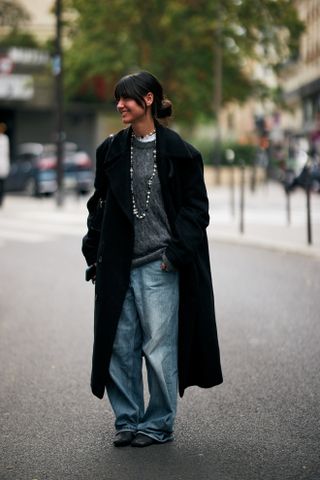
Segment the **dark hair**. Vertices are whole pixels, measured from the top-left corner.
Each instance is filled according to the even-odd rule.
[[[146,71],[142,71],[137,73],[132,74],[122,77],[116,85],[114,95],[117,102],[121,97],[134,99],[139,105],[145,109],[147,108],[143,97],[150,92],[154,94],[154,100],[151,107],[151,110],[153,117],[161,118],[165,118],[172,115],[172,104],[170,100],[164,98],[163,89],[160,83],[154,75]]]

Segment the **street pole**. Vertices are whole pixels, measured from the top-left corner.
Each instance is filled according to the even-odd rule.
[[[233,163],[230,167],[231,172],[231,186],[230,184],[231,195],[230,199],[231,205],[231,211],[232,217],[235,217],[235,180],[234,171],[234,167]]]
[[[286,192],[286,203],[287,221],[287,225],[290,226],[291,224],[291,197],[290,192],[288,189]]]
[[[61,207],[64,201],[63,182],[63,167],[64,145],[63,96],[63,55],[61,43],[62,35],[62,0],[56,0],[55,8],[56,20],[56,31],[55,54],[53,62],[53,70],[55,78],[56,117],[56,136],[57,158],[56,174],[57,180],[57,189],[56,198],[57,206]]]
[[[308,245],[312,245],[312,235],[311,214],[311,203],[310,199],[311,193],[311,180],[310,167],[309,162],[306,167],[307,171],[306,182],[306,198],[307,218],[307,239]]]
[[[234,167],[235,152],[231,149],[227,149],[225,153],[226,160],[227,160],[230,166],[229,165],[230,179],[230,201],[231,213],[232,217],[235,217],[235,188]]]
[[[220,185],[220,175],[221,155],[222,157],[221,148],[221,118],[222,92],[222,49],[221,42],[222,38],[221,31],[221,26],[219,5],[218,3],[217,10],[217,26],[214,33],[214,66],[213,70],[214,74],[214,110],[216,121],[216,134],[214,142],[214,154],[213,163],[216,168],[216,174],[217,184]]]
[[[257,171],[256,160],[257,159],[253,158],[253,162],[251,170],[251,180],[250,184],[251,192],[254,193],[256,189],[256,183]]]

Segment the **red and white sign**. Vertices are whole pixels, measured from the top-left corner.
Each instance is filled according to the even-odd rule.
[[[0,56],[0,74],[11,74],[13,70],[13,63],[12,59],[6,56]]]

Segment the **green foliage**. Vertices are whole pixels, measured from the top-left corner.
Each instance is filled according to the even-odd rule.
[[[13,30],[4,37],[0,39],[0,46],[3,47],[12,47],[12,46],[24,48],[39,48],[39,44],[33,35],[27,32],[23,32],[15,30]]]
[[[235,99],[242,101],[252,94],[266,93],[261,84],[251,77],[246,63],[248,59],[259,58],[259,62],[274,66],[288,58],[296,46],[302,27],[292,2],[288,0],[185,0],[109,0],[96,0],[92,2],[85,0],[68,0],[67,7],[79,13],[76,22],[69,25],[69,36],[72,46],[67,50],[65,59],[66,71],[65,80],[69,98],[84,98],[109,102],[113,100],[114,83],[123,75],[140,69],[152,71],[163,82],[168,97],[173,101],[177,120],[191,125],[201,118],[212,116],[214,84],[213,66],[215,46],[222,48],[223,68],[223,102]]]
[[[27,32],[24,32],[22,26],[30,20],[30,16],[27,10],[16,0],[0,0],[0,26],[7,27],[8,29],[8,33],[0,38],[0,46],[4,48],[14,46],[28,48],[36,48],[39,46],[37,41],[33,35]]]

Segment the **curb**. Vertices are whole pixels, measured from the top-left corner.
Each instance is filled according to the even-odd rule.
[[[255,237],[242,237],[238,235],[231,235],[215,232],[208,232],[208,237],[210,241],[224,243],[228,243],[232,244],[266,249],[286,253],[293,254],[297,254],[315,258],[320,260],[320,249],[316,248],[312,245],[308,246],[302,246],[285,243],[274,242],[266,240],[254,238]]]

